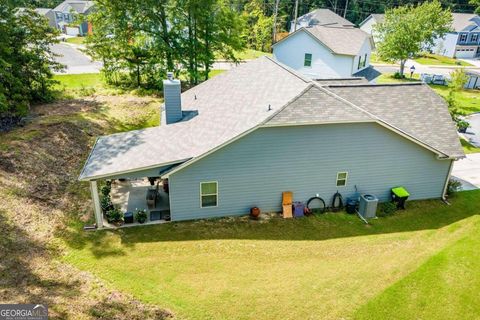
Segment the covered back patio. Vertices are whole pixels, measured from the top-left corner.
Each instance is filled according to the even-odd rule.
[[[94,204],[94,208],[97,228],[119,228],[131,226],[164,223],[170,220],[170,210],[168,188],[168,181],[158,177],[144,178],[131,178],[107,179],[100,181],[90,181],[92,197]],[[108,212],[112,209],[118,210],[121,215],[121,221],[110,221]],[[135,213],[140,210],[146,212],[146,220],[142,223],[137,220]],[[107,196],[110,200],[110,206],[108,206],[108,201]],[[108,196],[105,192],[109,189]]]

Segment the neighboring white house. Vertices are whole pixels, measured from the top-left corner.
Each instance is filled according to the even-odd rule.
[[[453,20],[452,25],[452,32],[447,33],[443,38],[437,40],[433,49],[434,53],[450,57],[461,58],[474,58],[480,55],[480,18],[477,14],[459,13],[452,13]]]
[[[296,22],[292,21],[290,27],[290,34],[302,27],[310,27],[316,25],[325,25],[347,27],[354,27],[354,24],[330,10],[328,9],[317,9],[302,16],[297,19],[297,26],[295,29],[295,23]]]
[[[374,47],[373,41],[370,35],[360,29],[351,27],[343,27],[336,25],[316,25],[311,27],[303,27],[273,45],[273,55],[276,60],[282,63],[312,79],[339,78],[348,78],[369,67],[369,63],[371,52]]]
[[[385,15],[383,14],[370,14],[368,17],[359,24],[360,29],[371,35],[375,41],[377,41],[373,32],[373,28],[377,23],[382,22],[383,22]]]

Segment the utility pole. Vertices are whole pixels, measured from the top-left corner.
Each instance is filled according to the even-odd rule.
[[[346,18],[347,9],[348,5],[348,0],[346,0],[345,8],[344,12],[343,17]]]
[[[294,20],[294,33],[297,29],[297,24],[298,8],[298,0],[295,0],[295,5]]]
[[[280,0],[276,0],[275,3],[274,14],[273,31],[273,38],[272,43],[273,45],[276,41],[277,22],[278,11],[279,3]]]

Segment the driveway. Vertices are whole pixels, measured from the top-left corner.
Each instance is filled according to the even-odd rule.
[[[465,158],[461,160],[456,161],[453,168],[452,173],[453,178],[462,182],[462,190],[471,190],[480,188],[480,153],[473,153],[475,154],[470,154]]]
[[[92,61],[87,55],[83,53],[78,49],[68,44],[63,43],[59,43],[52,46],[52,51],[59,56],[54,59],[58,62],[66,66],[66,69],[62,72],[57,72],[60,74],[70,74],[93,73],[98,73],[102,67],[102,63],[96,61]]]

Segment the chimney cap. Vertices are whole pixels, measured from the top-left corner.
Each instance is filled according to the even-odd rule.
[[[168,71],[167,74],[167,79],[170,80],[174,80],[174,73],[172,71]]]

